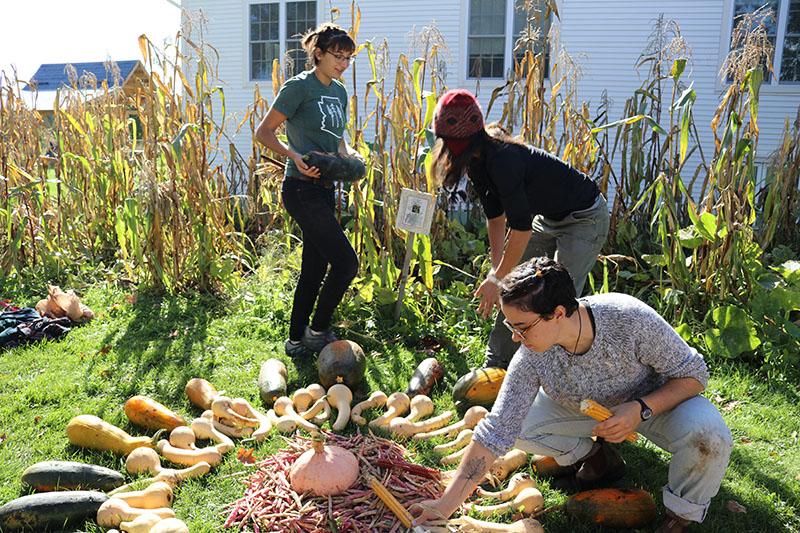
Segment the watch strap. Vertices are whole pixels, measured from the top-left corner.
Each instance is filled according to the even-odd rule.
[[[641,408],[640,411],[640,419],[641,417],[643,421],[645,418],[642,413],[646,410],[650,411],[651,415],[649,416],[652,416],[652,409],[645,403],[643,399],[640,398],[636,398],[633,400],[639,403]]]

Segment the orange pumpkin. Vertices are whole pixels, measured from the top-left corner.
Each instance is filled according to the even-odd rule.
[[[615,528],[636,529],[644,527],[656,519],[656,504],[651,494],[643,490],[636,489],[603,488],[578,493],[570,497],[565,505],[566,511],[580,520],[607,527]]]

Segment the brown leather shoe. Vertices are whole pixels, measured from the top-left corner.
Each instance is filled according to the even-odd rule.
[[[578,468],[574,475],[561,477],[550,484],[554,488],[570,493],[594,489],[608,486],[624,476],[626,468],[625,462],[612,446],[602,439],[598,438],[589,454],[577,464]]]
[[[683,533],[688,532],[689,527],[692,522],[676,515],[667,508],[665,515],[666,514],[665,520],[661,524],[655,531],[655,533]]]

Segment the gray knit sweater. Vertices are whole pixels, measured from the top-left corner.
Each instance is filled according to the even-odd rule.
[[[513,446],[520,433],[522,424],[540,387],[556,402],[578,412],[581,399],[592,399],[609,408],[649,393],[663,385],[668,379],[690,377],[706,386],[709,372],[701,355],[688,346],[673,328],[650,307],[636,298],[624,294],[610,293],[586,297],[583,301],[590,305],[596,324],[595,338],[587,353],[574,356],[557,344],[541,354],[521,346],[511,361],[506,377],[491,412],[476,426],[474,438],[496,455],[502,455]]]

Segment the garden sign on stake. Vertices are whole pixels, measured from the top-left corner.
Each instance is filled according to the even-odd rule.
[[[425,235],[429,235],[432,221],[435,203],[434,195],[413,190],[404,187],[401,191],[397,220],[397,228],[407,232],[405,256],[401,274],[398,292],[398,297],[394,312],[395,321],[399,318],[409,272],[415,236],[419,233]]]

